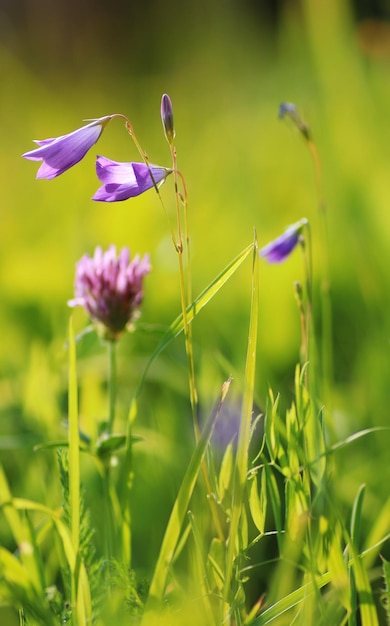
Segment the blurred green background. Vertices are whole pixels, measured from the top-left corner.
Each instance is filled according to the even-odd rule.
[[[304,215],[312,222],[315,282],[319,280],[317,200],[312,162],[307,147],[295,128],[277,118],[279,102],[293,101],[312,129],[321,160],[329,229],[333,319],[334,381],[328,403],[332,415],[331,438],[342,438],[362,428],[389,424],[389,417],[390,105],[390,10],[385,2],[353,4],[342,0],[183,2],[65,2],[9,0],[0,4],[1,138],[2,203],[0,237],[0,436],[1,454],[15,494],[61,503],[53,453],[32,453],[31,444],[65,435],[62,421],[66,415],[66,336],[76,260],[99,245],[128,245],[133,252],[150,252],[153,270],[147,281],[142,320],[145,329],[121,342],[119,366],[122,420],[147,358],[159,340],[161,331],[180,313],[177,262],[164,215],[154,193],[119,204],[94,203],[90,199],[98,185],[94,170],[95,152],[117,160],[137,160],[137,152],[118,119],[81,163],[54,181],[35,181],[36,165],[19,156],[33,147],[32,140],[58,136],[78,128],[84,119],[122,112],[130,118],[140,143],[154,164],[171,165],[159,115],[161,93],[168,92],[173,102],[177,139],[178,163],[188,186],[194,287],[195,295],[252,240],[254,226],[262,246]],[[150,572],[192,439],[183,341],[179,339],[153,366],[142,400],[136,428],[146,436],[137,453],[134,498],[139,512],[134,515],[135,532],[141,537],[135,555],[136,566]],[[250,294],[250,266],[248,262],[194,322],[195,357],[202,410],[208,412],[223,380],[233,372],[237,398],[245,360]],[[265,403],[269,383],[287,406],[292,396],[294,366],[299,357],[300,327],[292,283],[303,278],[302,258],[297,252],[282,267],[260,265],[260,326],[257,397]],[[336,486],[344,503],[350,505],[361,482],[367,482],[367,527],[389,495],[390,473],[389,454],[390,434],[370,435],[336,457]],[[81,420],[86,431],[105,416],[105,353],[97,341],[90,338],[80,350]],[[93,509],[100,489],[93,464],[85,460],[84,474]],[[173,183],[169,179],[161,191],[174,220]],[[82,311],[75,314],[78,329],[87,323]],[[149,537],[145,519],[154,519],[153,537]]]

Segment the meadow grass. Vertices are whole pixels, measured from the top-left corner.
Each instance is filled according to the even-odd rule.
[[[201,157],[205,165],[198,179],[208,191],[202,198],[199,217],[191,209],[200,197],[195,185],[185,185],[176,168],[188,163],[176,144],[167,136],[174,175],[157,193],[163,208],[151,236],[139,235],[145,222],[134,215],[134,237],[156,257],[142,318],[117,342],[102,342],[94,326],[85,328],[85,315],[73,312],[67,332],[58,325],[51,287],[56,284],[56,266],[66,271],[68,287],[73,277],[71,268],[56,259],[40,295],[50,313],[24,312],[25,317],[35,315],[42,337],[31,346],[28,363],[20,367],[15,330],[4,338],[10,384],[23,390],[15,395],[5,383],[4,396],[19,399],[17,407],[4,401],[9,433],[1,438],[0,505],[0,618],[3,625],[108,624],[239,626],[307,624],[365,626],[389,623],[390,555],[390,498],[388,489],[387,358],[378,348],[387,336],[386,305],[386,233],[379,209],[368,217],[363,205],[380,201],[385,166],[374,148],[371,165],[358,159],[355,130],[363,146],[380,146],[381,126],[373,126],[359,58],[343,49],[349,22],[331,3],[320,19],[307,1],[303,4],[309,27],[307,45],[322,95],[312,116],[323,121],[321,128],[299,116],[283,120],[266,145],[273,147],[266,161],[257,158],[257,148],[248,147],[253,127],[243,102],[219,120],[207,116],[199,100],[194,105],[210,146],[216,129],[226,133],[241,119],[241,136],[234,145],[235,159],[250,155],[248,167],[228,200],[224,178],[213,188],[209,174],[214,156],[191,145],[192,158]],[[90,232],[91,211],[64,213],[68,201],[81,206],[89,175],[80,173],[75,187],[59,180],[62,227],[71,234],[72,250],[97,244],[96,235],[128,243],[130,236],[125,221],[114,214],[109,235],[99,208]],[[267,199],[291,207],[277,216],[263,208],[260,218],[253,219],[259,232],[239,228],[239,217],[225,211],[226,200],[244,204],[257,193],[250,183],[259,168]],[[310,215],[292,256],[279,266],[267,266],[258,249],[303,215]],[[324,28],[337,42],[340,65],[336,70],[324,53]],[[345,98],[339,82],[346,71],[350,77],[355,107]],[[14,277],[25,297],[32,298],[33,287],[16,268]],[[373,70],[372,87],[387,100],[380,67]],[[297,42],[294,21],[282,24],[286,44]],[[274,101],[260,111],[264,127],[277,113]],[[41,194],[36,210],[44,214],[48,191],[35,192],[31,183],[29,194]],[[377,184],[370,195],[363,183],[368,170]],[[272,385],[273,365],[289,384]],[[128,201],[134,206],[147,211],[147,201],[142,197]],[[343,144],[343,124],[349,126],[350,149]],[[337,214],[328,206],[337,198],[344,209]],[[31,243],[32,259],[41,268],[37,246]],[[43,241],[48,261],[56,245]],[[356,272],[361,292],[348,286]],[[49,327],[56,329],[50,342],[43,343]],[[26,215],[26,238],[35,226]],[[229,154],[220,154],[221,168],[229,164]],[[366,319],[371,323],[365,339],[363,328]],[[149,159],[135,140],[141,159]],[[268,167],[279,172],[268,180]],[[203,245],[209,252],[203,257],[198,251]],[[283,361],[283,350],[295,356]],[[340,162],[331,162],[337,150]]]
[[[291,240],[278,262],[286,259],[297,245],[302,247],[306,281],[296,287],[302,334],[301,364],[296,366],[294,396],[291,406],[284,412],[270,389],[265,412],[256,408],[255,391],[259,305],[258,246],[256,238],[191,302],[188,223],[184,242],[180,226],[181,202],[186,210],[186,201],[175,180],[178,213],[177,238],[171,227],[173,243],[178,256],[182,313],[173,321],[147,362],[131,402],[125,434],[118,434],[114,427],[117,389],[116,340],[108,339],[107,422],[101,424],[102,433],[96,438],[80,431],[76,345],[72,317],[69,328],[68,425],[68,441],[43,443],[39,448],[57,448],[64,503],[56,510],[36,502],[13,497],[2,472],[1,507],[17,550],[1,548],[2,601],[17,610],[21,624],[58,623],[65,621],[77,625],[108,622],[152,624],[183,623],[260,625],[270,623],[379,624],[380,604],[371,586],[388,575],[387,562],[381,570],[373,557],[390,537],[380,529],[378,540],[362,549],[361,527],[365,484],[358,489],[351,513],[341,512],[333,490],[331,463],[336,449],[350,445],[355,439],[372,435],[375,429],[366,429],[343,441],[327,442],[325,408],[320,399],[326,388],[319,376],[328,376],[328,365],[320,370],[320,352],[313,329],[312,268],[308,220],[302,220],[269,245],[275,250]],[[150,366],[180,334],[184,334],[187,357],[189,399],[194,422],[194,447],[166,525],[153,575],[149,581],[138,581],[132,563],[132,544],[137,541],[132,530],[132,484],[137,471],[133,457],[133,427],[139,411],[138,403]],[[223,425],[223,409],[233,379],[222,382],[219,400],[203,425],[199,421],[191,326],[195,319],[250,255],[252,259],[247,347],[238,409],[233,429]],[[102,480],[101,509],[104,513],[102,550],[93,547],[93,518],[85,506],[82,491],[81,456],[84,452],[94,458]],[[210,441],[219,420],[225,439],[225,451],[218,462]],[[47,570],[43,546],[51,534],[50,550],[56,551],[56,564]],[[266,561],[252,554],[272,538],[275,543]],[[263,587],[257,579],[257,569],[266,569],[269,583]],[[153,519],[144,519],[153,533]],[[328,292],[320,291],[320,296],[328,301]],[[312,148],[306,126],[303,133]],[[119,469],[116,479],[111,475],[118,465]]]

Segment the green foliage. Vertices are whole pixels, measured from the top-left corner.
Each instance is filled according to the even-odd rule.
[[[106,49],[94,68],[78,59],[79,76],[67,81],[65,68],[56,67],[55,76],[39,61],[40,77],[12,51],[0,46],[4,75],[2,167],[4,177],[1,246],[2,340],[0,348],[1,469],[0,474],[0,621],[4,626],[69,624],[178,626],[349,625],[375,626],[389,620],[389,433],[388,420],[389,256],[388,115],[390,95],[385,48],[373,47],[364,24],[354,20],[347,3],[302,1],[295,7],[285,2],[273,35],[232,3],[205,21],[203,4],[192,7],[193,36],[180,24],[169,42],[154,10],[148,14],[148,49],[141,76],[134,70],[136,60],[113,61]],[[154,194],[110,207],[88,203],[96,185],[91,157],[51,183],[33,181],[31,166],[19,158],[31,138],[75,128],[81,118],[123,109],[139,129],[152,161],[166,164],[156,101],[166,89],[173,99],[179,164],[188,184],[188,208],[177,203],[191,227],[191,254],[182,258],[182,286],[174,269],[176,250]],[[112,243],[151,252],[153,271],[148,279],[142,318],[117,347],[116,415],[103,347],[93,331],[85,333],[85,316],[75,313],[68,338],[66,302],[71,295],[74,262],[83,252]],[[261,266],[258,280],[256,244],[247,245],[255,224],[261,246],[303,215],[310,219],[310,249],[302,265],[298,252],[280,267]],[[276,119],[280,98],[296,100],[310,133]],[[113,128],[112,140],[102,137],[102,154],[109,147],[112,157],[130,161],[129,146]],[[160,192],[170,220],[177,209],[169,179]],[[154,54],[159,58],[158,70],[146,73]],[[222,447],[217,438],[219,428],[225,436]]]

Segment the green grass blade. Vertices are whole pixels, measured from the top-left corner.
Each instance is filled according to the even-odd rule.
[[[383,575],[385,584],[384,601],[384,605],[386,612],[387,620],[390,625],[390,563],[383,558]]]
[[[250,626],[264,626],[270,623],[305,600],[309,594],[314,593],[315,588],[320,589],[329,583],[331,579],[329,572],[317,577],[313,580],[295,590],[263,611],[260,616],[250,623]]]
[[[378,617],[370,585],[366,569],[359,551],[360,530],[361,525],[363,501],[365,493],[365,485],[363,484],[359,489],[354,502],[351,518],[350,540],[348,549],[351,557],[351,565],[357,592],[359,599],[359,609],[361,622],[362,626],[378,626]],[[355,606],[356,602],[355,598],[352,598],[352,606]],[[354,593],[355,591],[355,585],[350,585]]]
[[[248,452],[250,437],[254,395],[257,338],[259,305],[258,260],[257,246],[256,241],[253,247],[252,281],[251,292],[251,305],[246,364],[245,373],[245,384],[237,449],[232,508],[227,554],[223,598],[223,605],[227,605],[230,591],[234,560],[237,555],[237,540],[247,478],[248,464]],[[221,609],[225,611],[225,606]]]
[[[76,351],[72,319],[70,317],[69,326],[69,374],[68,419],[69,424],[68,433],[69,455],[69,486],[70,494],[71,524],[72,542],[75,553],[78,553],[80,524],[80,467],[79,452],[80,440],[79,435],[78,412],[77,376],[76,367]]]
[[[27,607],[34,613],[35,617],[39,618],[39,623],[48,626],[56,626],[58,623],[48,606],[44,593],[39,593],[35,587],[29,575],[28,569],[12,554],[2,547],[0,547],[0,595],[2,605],[17,606]]]
[[[71,589],[72,596],[71,600],[73,616],[75,626],[81,626],[89,621],[91,614],[91,607],[89,599],[89,588],[88,579],[80,561],[79,549],[80,533],[80,441],[78,417],[78,400],[76,358],[76,349],[72,318],[70,318],[69,325],[69,373],[68,418],[69,426],[68,430],[69,452],[69,493],[71,516],[71,536],[72,546],[75,557],[72,564],[69,558],[69,548],[65,549],[70,567],[72,579]]]
[[[351,539],[357,550],[359,545],[360,539],[360,533],[362,512],[363,502],[365,493],[366,485],[364,484],[360,486],[354,502],[351,518],[351,526],[350,531],[351,535]]]
[[[35,546],[35,541],[31,534],[32,530],[25,518],[16,510],[10,490],[3,468],[0,465],[0,510],[2,510],[12,533],[20,554],[20,558],[28,573],[29,578],[35,589],[43,592],[44,586],[41,569],[40,559]]]
[[[122,482],[124,490],[123,501],[130,501],[127,492],[131,483],[130,479],[132,464],[132,450],[131,439],[132,425],[136,417],[138,410],[138,399],[140,395],[148,372],[151,366],[156,359],[163,351],[184,329],[184,323],[183,316],[181,313],[173,322],[154,351],[146,365],[139,383],[136,389],[129,409],[127,435],[128,441],[123,467],[123,477]],[[195,317],[219,291],[233,275],[250,254],[253,249],[253,242],[238,254],[214,279],[199,295],[187,309],[187,324],[191,324]],[[131,538],[130,517],[130,510],[124,509],[124,520],[122,526],[123,544],[127,553],[126,558],[130,563],[130,542]]]
[[[190,499],[198,477],[204,455],[212,433],[214,425],[228,391],[230,384],[230,380],[223,384],[220,399],[215,409],[210,416],[201,434],[201,436],[192,456],[181,485],[169,519],[153,577],[146,606],[143,624],[154,624],[154,619],[149,612],[157,605],[158,607],[164,595],[166,582],[169,570],[180,535]]]
[[[253,243],[251,243],[227,265],[187,308],[187,323],[190,324],[196,316],[218,292],[234,274],[249,255],[253,249]],[[163,351],[184,329],[183,315],[181,313],[172,323],[150,358],[143,373],[143,375],[135,394],[135,399],[139,396],[147,373],[155,360]]]

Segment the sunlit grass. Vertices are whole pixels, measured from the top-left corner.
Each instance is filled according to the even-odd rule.
[[[361,52],[352,19],[333,2],[302,4],[304,20],[287,7],[272,43],[247,23],[243,36],[228,15],[213,39],[203,39],[187,61],[149,77],[129,76],[125,66],[108,73],[105,90],[93,74],[84,82],[45,81],[7,50],[0,50],[5,72],[2,111],[4,130],[0,158],[4,178],[0,260],[2,296],[0,362],[1,459],[14,499],[12,506],[6,482],[2,483],[0,528],[2,548],[0,573],[10,582],[19,576],[19,586],[10,589],[0,578],[0,594],[14,606],[10,625],[17,624],[16,601],[35,604],[47,615],[42,581],[64,587],[60,572],[70,565],[73,575],[73,599],[82,613],[76,586],[83,575],[69,545],[65,557],[46,528],[62,501],[59,470],[53,450],[32,451],[34,445],[67,438],[67,300],[73,295],[73,265],[84,252],[92,253],[96,245],[129,245],[133,251],[150,252],[153,271],[148,279],[142,316],[137,333],[125,337],[118,350],[117,429],[125,433],[132,400],[145,373],[133,431],[142,438],[132,448],[134,475],[131,496],[134,582],[125,570],[115,572],[117,586],[96,624],[122,616],[123,605],[143,607],[146,585],[152,581],[175,612],[158,613],[156,624],[216,624],[226,610],[241,624],[291,623],[356,624],[355,604],[363,625],[376,624],[369,583],[378,608],[383,587],[380,553],[390,558],[384,539],[389,533],[389,432],[374,429],[388,424],[389,285],[388,278],[390,232],[388,166],[390,84],[387,77],[388,59],[376,60]],[[218,450],[208,472],[224,535],[218,536],[200,477],[190,500],[189,480],[179,525],[167,525],[192,454],[201,454],[193,438],[176,256],[163,211],[153,191],[131,202],[107,205],[89,200],[97,188],[93,151],[79,165],[54,181],[35,181],[35,165],[19,158],[36,140],[77,129],[83,118],[118,112],[128,114],[152,163],[171,165],[159,118],[159,100],[164,90],[173,98],[177,131],[178,166],[188,185],[194,296],[201,293],[251,241],[254,226],[260,247],[305,215],[311,223],[314,270],[314,302],[318,305],[322,266],[315,176],[308,148],[294,126],[276,118],[280,101],[293,100],[309,124],[321,158],[323,194],[327,209],[333,334],[334,376],[326,398],[309,398],[318,409],[325,400],[323,430],[309,429],[301,413],[305,385],[293,380],[302,340],[293,282],[305,280],[301,257],[296,251],[284,266],[259,266],[259,320],[254,391],[256,415],[266,413],[265,440],[261,417],[251,445],[259,456],[254,466],[250,455],[247,494],[232,470],[233,443],[222,464]],[[200,423],[207,423],[224,382],[234,375],[221,415],[221,420],[241,402],[250,376],[245,374],[251,295],[251,274],[248,261],[231,274],[224,289],[212,291],[191,320]],[[100,422],[107,420],[107,377],[105,353],[98,339],[91,334],[77,344],[80,427],[96,441]],[[80,458],[81,479],[94,530],[97,555],[107,555],[107,529],[101,503],[105,493],[95,456],[82,452]],[[96,152],[120,160],[136,160],[136,151],[118,122],[102,137]],[[15,551],[21,539],[38,541],[41,563]],[[160,190],[173,221],[175,212],[171,179]],[[48,510],[23,514],[27,500],[45,505]],[[75,333],[85,328],[84,315],[74,314]],[[228,541],[229,519],[233,519],[237,546]],[[168,561],[160,550],[166,532],[170,549]],[[314,305],[314,328],[320,332],[320,309]],[[119,468],[112,468],[112,483],[120,484]],[[171,341],[172,321],[179,320],[176,339]],[[161,340],[164,350],[147,366]],[[270,432],[270,419],[281,428]],[[348,439],[367,428],[365,436]],[[63,543],[69,531],[61,529]]]

